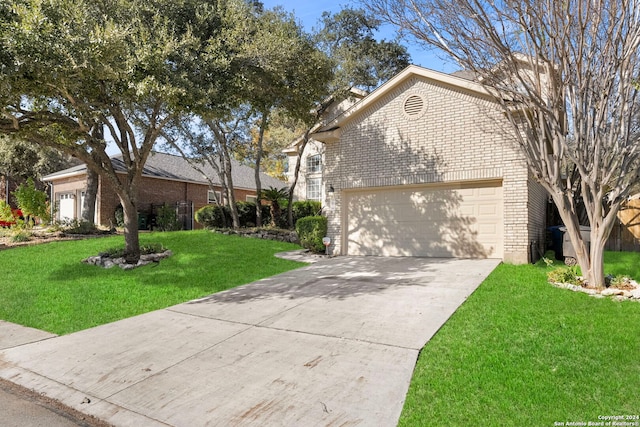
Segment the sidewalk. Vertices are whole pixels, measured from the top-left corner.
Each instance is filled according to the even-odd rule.
[[[17,385],[9,381],[0,379],[0,393],[1,423],[3,427],[26,427],[37,426],[58,427],[105,427],[109,424],[73,410],[63,405],[59,402]],[[55,337],[55,335],[0,320],[0,350],[31,343]]]
[[[283,425],[292,426],[359,425],[396,426],[419,351],[450,316],[496,266],[499,260],[454,260],[405,258],[337,257],[198,300],[64,336],[50,338],[0,351],[0,376],[58,400],[72,408],[118,426],[194,426],[217,425],[258,426]]]

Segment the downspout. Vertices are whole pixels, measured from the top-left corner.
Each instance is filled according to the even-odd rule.
[[[54,213],[55,213],[54,185],[53,181],[50,181],[50,211],[51,223],[55,223]]]

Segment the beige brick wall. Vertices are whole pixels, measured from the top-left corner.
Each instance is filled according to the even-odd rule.
[[[343,234],[342,224],[347,218],[341,208],[342,190],[414,184],[502,179],[504,193],[504,260],[521,264],[528,261],[529,242],[539,226],[538,222],[526,228],[529,217],[529,206],[538,196],[528,196],[529,180],[526,167],[508,134],[508,127],[499,111],[488,101],[430,80],[413,77],[362,112],[342,129],[342,136],[340,142],[327,144],[325,154],[326,160],[325,181],[336,189],[336,209],[329,213],[329,235],[336,244],[333,248],[334,253],[340,253]],[[405,100],[412,95],[420,95],[426,104],[423,114],[417,118],[407,116],[403,108]]]

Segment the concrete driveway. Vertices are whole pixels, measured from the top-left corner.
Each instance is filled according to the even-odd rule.
[[[71,407],[118,426],[255,426],[353,426],[357,425],[396,426],[419,351],[500,261],[409,258],[339,257],[194,301],[61,337],[39,337],[40,341],[0,350],[0,376],[58,400]]]

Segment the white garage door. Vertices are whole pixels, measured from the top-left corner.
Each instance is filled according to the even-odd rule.
[[[503,258],[503,194],[500,182],[477,183],[411,187],[407,186],[345,193],[346,203],[347,231],[343,249],[350,255],[409,256],[444,257]]]
[[[73,197],[71,194],[60,194],[59,212],[59,216],[61,221],[73,219],[75,218],[75,205]]]

